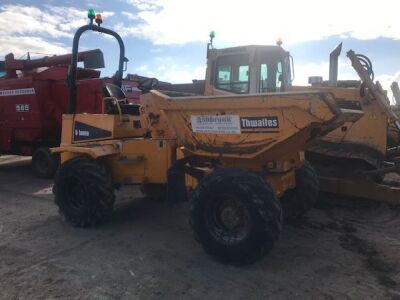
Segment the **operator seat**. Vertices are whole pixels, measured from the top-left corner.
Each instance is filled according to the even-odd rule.
[[[119,101],[119,105],[121,109],[122,114],[136,115],[140,115],[140,105],[138,104],[133,104],[128,102],[127,97],[123,90],[121,88],[114,84],[108,83],[106,83],[103,90],[105,97],[112,97]],[[109,114],[118,114],[119,112],[116,104],[112,105],[109,105],[105,111]]]

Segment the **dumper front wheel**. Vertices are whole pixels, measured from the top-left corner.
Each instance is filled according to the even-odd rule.
[[[112,212],[115,199],[113,185],[111,175],[101,163],[92,159],[85,157],[76,157],[67,161],[61,165],[56,174],[53,190],[55,197],[55,203],[58,205],[60,213],[67,222],[76,227],[87,227],[97,225],[105,221]]]
[[[201,243],[207,252],[223,262],[241,264],[251,263],[263,257],[273,246],[280,234],[282,223],[282,212],[280,203],[269,185],[260,176],[241,170],[223,169],[216,171],[202,180],[192,195],[191,224],[197,241]]]
[[[304,165],[300,168],[296,170],[295,174],[296,180],[296,187],[285,192],[281,200],[282,202],[283,212],[284,218],[288,220],[292,220],[300,218],[306,214],[316,203],[318,199],[319,193],[319,183],[317,175],[315,171],[311,165],[306,161]]]

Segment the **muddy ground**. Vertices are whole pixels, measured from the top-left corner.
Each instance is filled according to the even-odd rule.
[[[30,170],[30,160],[3,155],[0,159],[0,299],[7,299],[303,299],[400,299],[400,210],[391,209],[385,205],[331,198],[312,211],[305,220],[296,224],[286,224],[280,239],[271,253],[262,260],[250,266],[238,267],[222,264],[207,256],[193,238],[187,220],[188,203],[172,207],[143,198],[137,190],[133,188],[118,192],[118,203],[112,220],[102,227],[94,229],[76,229],[64,224],[58,215],[51,192],[52,181],[34,178]]]

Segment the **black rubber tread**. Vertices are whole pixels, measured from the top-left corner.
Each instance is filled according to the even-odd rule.
[[[215,171],[210,175],[204,178],[193,192],[192,197],[192,204],[190,216],[190,223],[197,241],[202,244],[206,252],[224,263],[230,263],[242,265],[251,263],[263,257],[268,251],[272,249],[274,243],[279,237],[282,227],[282,211],[280,202],[277,198],[272,189],[262,178],[255,174],[246,171],[235,169],[220,169]],[[242,202],[249,213],[251,220],[251,226],[247,236],[236,245],[227,245],[213,236],[207,223],[206,218],[206,207],[220,195],[225,195],[229,192]]]
[[[103,164],[88,157],[80,156],[70,159],[61,165],[56,174],[53,190],[55,197],[55,202],[58,207],[61,215],[67,223],[77,227],[91,227],[102,223],[107,220],[113,210],[113,206],[115,201],[114,188],[111,175]],[[78,202],[79,207],[74,206],[72,201]],[[77,191],[79,196],[77,198]]]
[[[32,169],[34,173],[37,177],[46,179],[53,178],[56,171],[59,166],[59,155],[51,152],[49,148],[44,147],[36,149],[32,157]]]
[[[297,219],[302,217],[317,203],[319,195],[319,182],[318,177],[314,169],[309,162],[305,161],[305,164],[301,168],[297,169],[295,173],[296,181],[296,187],[285,192],[281,199],[283,210],[284,219],[290,220]]]

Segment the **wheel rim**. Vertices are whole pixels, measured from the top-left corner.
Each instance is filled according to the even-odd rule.
[[[232,245],[237,244],[246,239],[250,232],[251,226],[252,224],[249,211],[242,201],[232,195],[224,194],[212,200],[205,210],[205,218],[209,231],[214,238],[215,239],[227,245]]]

